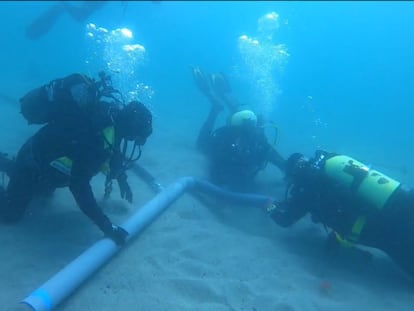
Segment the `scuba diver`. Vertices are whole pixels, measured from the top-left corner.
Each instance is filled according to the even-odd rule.
[[[383,251],[410,275],[414,277],[414,190],[348,156],[317,150],[313,158],[309,159],[299,153],[294,153],[288,158],[286,168],[286,180],[288,184],[285,200],[274,202],[267,210],[272,219],[279,225],[283,227],[289,227],[310,212],[313,223],[322,223],[329,233],[328,238],[328,245],[337,247],[342,246],[365,252],[358,245],[375,248]]]
[[[266,164],[270,162],[284,172],[285,160],[268,142],[262,125],[253,111],[240,108],[236,101],[232,96],[230,85],[222,73],[207,75],[197,66],[192,69],[193,76],[198,87],[211,103],[211,108],[207,118],[200,131],[197,140],[197,147],[209,158],[209,168],[210,180],[216,184],[234,191],[246,191],[251,188],[254,178],[259,171],[265,168]],[[226,105],[231,114],[227,125],[214,129],[216,119]]]
[[[107,1],[83,1],[79,4],[71,4],[66,1],[59,1],[51,6],[39,16],[35,19],[26,27],[25,34],[27,38],[32,40],[36,40],[43,36],[52,29],[56,22],[63,14],[67,13],[74,20],[78,22],[84,22],[96,11],[106,4]]]
[[[50,194],[57,188],[68,187],[81,210],[109,237],[119,244],[123,244],[128,234],[124,229],[112,223],[98,205],[90,185],[91,179],[100,171],[106,175],[106,197],[110,193],[113,179],[117,180],[122,198],[132,202],[132,192],[128,184],[126,170],[141,156],[141,149],[152,132],[152,114],[145,105],[137,101],[132,101],[125,105],[118,97],[122,95],[110,84],[110,77],[100,72],[100,80],[96,81],[84,75],[76,73],[63,78],[53,80],[49,83],[33,90],[20,99],[21,112],[30,124],[45,124],[31,137],[20,148],[15,159],[10,159],[2,155],[0,162],[0,171],[5,171],[10,178],[6,189],[0,188],[0,222],[13,223],[22,218],[27,207],[33,198],[38,195]],[[129,157],[126,151],[131,151]]]

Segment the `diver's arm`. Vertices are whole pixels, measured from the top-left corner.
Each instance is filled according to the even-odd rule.
[[[126,168],[124,167],[125,157],[119,152],[115,152],[110,161],[110,172],[109,179],[117,179],[121,194],[121,197],[132,203],[132,192],[128,183],[127,180]],[[135,162],[128,166],[128,167],[134,174],[141,178],[144,182],[148,184],[151,189],[158,193],[163,190],[163,186],[158,182],[156,180],[154,176],[146,169],[137,163]]]
[[[320,208],[320,196],[321,186],[317,177],[313,179],[309,179],[306,183],[302,180],[302,184],[293,184],[288,188],[285,200],[273,203],[273,205],[268,210],[273,220],[281,226],[286,227],[290,226],[309,213],[314,217],[313,211],[318,211]]]
[[[117,176],[117,180],[121,196],[121,198],[125,199],[126,200],[130,203],[132,203],[133,199],[133,194],[131,189],[127,180],[127,175],[125,171],[123,172]]]
[[[134,163],[134,164],[131,168],[131,170],[145,182],[149,185],[149,187],[157,193],[161,192],[164,188],[159,182],[157,182],[155,178],[148,170],[136,163]]]
[[[285,172],[286,164],[286,160],[282,157],[280,153],[276,151],[273,147],[269,146],[269,150],[267,156],[267,160],[271,163],[277,167],[283,172]]]
[[[106,229],[112,225],[109,219],[101,210],[97,203],[92,191],[90,184],[88,180],[83,178],[71,178],[71,180],[69,188],[82,212],[90,218],[104,233]]]
[[[112,189],[112,180],[116,178],[119,188],[121,198],[126,199],[131,204],[133,199],[133,194],[131,189],[127,180],[128,177],[126,173],[125,158],[121,152],[117,151],[111,156],[109,163],[109,172],[106,179],[106,185],[110,185],[109,186],[106,191],[105,197],[108,198]]]
[[[69,187],[77,203],[80,208],[101,230],[105,235],[113,240],[116,244],[120,245],[124,244],[129,233],[121,227],[113,224],[106,215],[102,212],[95,199],[89,182],[87,179],[81,178],[72,178],[71,182]]]
[[[268,209],[269,214],[272,219],[279,225],[283,227],[288,227],[294,224],[300,219],[305,216],[307,212],[305,209],[291,201],[286,200],[281,202],[275,202],[272,206],[272,208]]]
[[[155,177],[147,170],[137,163],[134,163],[131,168],[131,170],[145,182],[149,184],[155,183]]]
[[[26,38],[33,40],[37,40],[51,30],[64,11],[64,5],[60,2],[52,5],[47,10],[42,13],[26,27],[25,32]]]
[[[90,183],[93,174],[88,173],[88,168],[84,169],[83,165],[78,165],[78,162],[74,161],[72,168],[70,181],[69,188],[74,198],[82,212],[86,215],[104,232],[110,228],[112,224],[108,217],[104,214],[98,204],[94,196]]]
[[[283,227],[289,227],[307,214],[311,208],[312,204],[315,204],[315,198],[313,198],[312,192],[300,186],[292,185],[288,191],[288,196],[285,200],[278,202],[274,202],[268,210],[271,218],[278,224]]]
[[[90,183],[91,176],[82,172],[82,165],[73,165],[72,168],[70,183],[69,188],[81,210],[99,227],[104,234],[113,240],[116,244],[121,245],[125,243],[128,233],[123,228],[113,224],[110,220],[101,210],[97,203],[91,188]]]

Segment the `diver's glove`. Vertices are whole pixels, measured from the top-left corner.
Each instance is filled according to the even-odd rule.
[[[270,214],[278,208],[278,202],[274,201],[272,202],[267,202],[269,203],[265,205],[266,212],[270,213]]]
[[[160,191],[164,190],[164,187],[159,183],[154,181],[154,182],[150,184],[151,189],[155,191],[157,193],[162,192]]]
[[[110,238],[119,246],[125,244],[127,238],[129,234],[126,230],[119,226],[112,224],[103,230],[105,235],[106,236]]]
[[[132,203],[133,199],[133,194],[129,185],[127,181],[127,175],[124,173],[117,178],[117,179],[120,192],[122,198],[126,200],[130,203]]]
[[[272,219],[274,221],[279,225],[283,227],[287,227],[289,226],[297,220],[289,213],[289,204],[285,201],[274,201],[267,207],[267,211],[269,215]]]

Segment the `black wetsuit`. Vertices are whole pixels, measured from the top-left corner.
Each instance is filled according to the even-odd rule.
[[[359,216],[364,215],[365,219],[365,224],[357,240],[358,244],[380,249],[386,253],[398,264],[414,277],[414,190],[402,185],[397,188],[382,208],[377,208],[359,196],[355,190],[334,182],[323,173],[324,160],[316,163],[322,153],[326,156],[325,160],[334,154],[318,152],[316,156],[298,178],[293,181],[287,198],[283,201],[276,204],[277,208],[271,212],[271,216],[275,222],[284,227],[288,227],[309,213],[315,223],[321,223],[336,232],[342,237],[347,237],[352,233],[352,229]]]
[[[61,187],[68,187],[82,211],[105,232],[112,224],[101,210],[96,201],[90,185],[91,178],[98,173],[104,163],[111,155],[111,148],[104,148],[104,137],[102,131],[90,123],[79,120],[77,122],[60,120],[60,122],[51,122],[43,127],[24,144],[18,152],[14,166],[10,173],[10,180],[6,189],[7,204],[2,207],[2,217],[4,222],[13,222],[19,220],[23,215],[26,208],[34,196]],[[65,174],[52,167],[49,163],[61,157],[67,157],[72,160],[71,175]],[[102,120],[101,126],[112,124],[108,117]]]
[[[258,127],[254,127],[247,130],[240,127],[226,126],[213,130],[214,125],[218,112],[213,107],[198,136],[197,145],[200,150],[207,155],[209,162],[209,166],[210,180],[219,185],[234,191],[245,191],[250,188],[256,174],[269,162],[277,166],[280,170],[284,171],[285,161],[283,158],[268,142],[262,128]]]

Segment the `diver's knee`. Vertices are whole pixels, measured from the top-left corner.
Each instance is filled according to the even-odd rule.
[[[2,215],[1,214],[0,219],[1,223],[6,225],[10,225],[14,224],[18,222],[22,219],[22,214],[13,214],[7,213]]]
[[[0,187],[0,222],[4,224],[12,224],[17,222],[23,217],[24,211],[25,210],[12,209],[9,204],[9,202],[6,195],[6,190],[5,192],[4,188]]]

